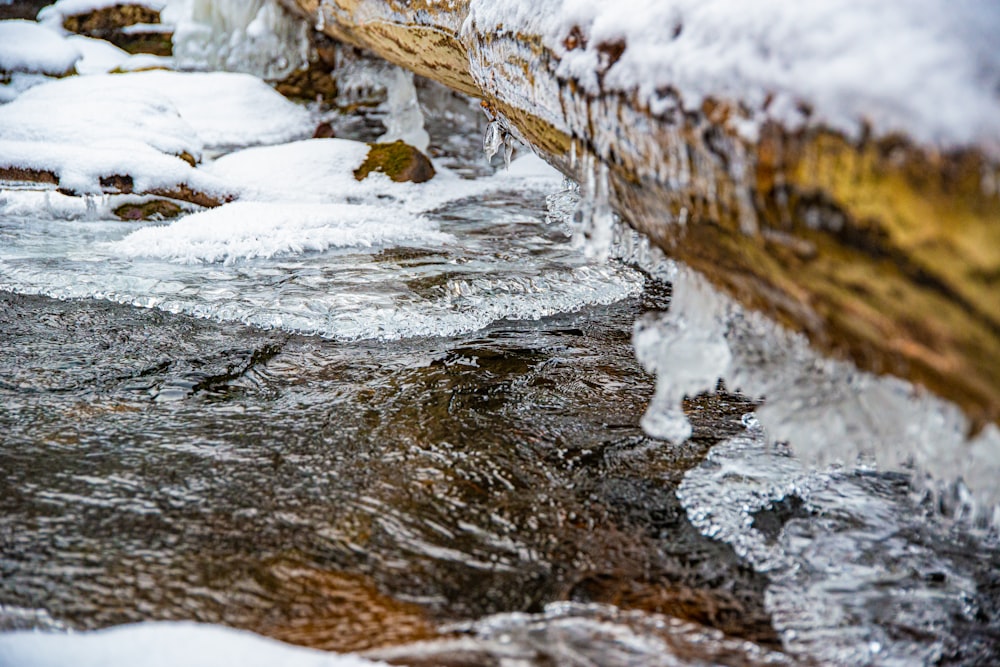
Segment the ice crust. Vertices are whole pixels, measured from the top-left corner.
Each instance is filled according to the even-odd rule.
[[[989,0],[919,0],[874,3],[863,0],[820,0],[807,3],[771,0],[748,3],[737,0],[623,0],[612,4],[599,0],[472,0],[462,34],[521,33],[541,36],[543,42],[559,59],[558,76],[573,80],[586,91],[637,91],[640,104],[658,114],[663,104],[674,104],[668,90],[678,90],[685,108],[696,111],[707,96],[741,103],[750,110],[753,123],[775,118],[792,129],[807,123],[825,125],[856,137],[868,126],[879,136],[901,131],[920,142],[947,148],[976,144],[1000,156],[1000,49],[996,49],[996,35],[1000,33],[1000,5]],[[619,42],[625,47],[617,61],[611,63],[602,47]],[[567,40],[575,28],[582,39]]]
[[[235,261],[324,251],[331,248],[366,248],[415,242],[428,244],[445,243],[455,239],[450,235],[441,233],[430,221],[387,208],[369,205],[236,202],[189,216],[168,225],[144,228],[111,245],[112,254],[125,257],[151,257],[186,263],[231,263]]]
[[[712,448],[704,462],[687,473],[676,493],[692,522],[704,534],[733,546],[737,554],[769,579],[764,601],[786,652],[823,664],[934,664],[942,657],[956,625],[973,622],[977,612],[975,575],[953,555],[955,546],[947,529],[912,502],[898,476],[878,474],[870,469],[818,469],[790,455],[786,448],[769,445],[767,436],[752,416],[745,417],[747,432]],[[774,534],[765,534],[756,523],[758,515],[777,511],[789,501],[801,506]]]

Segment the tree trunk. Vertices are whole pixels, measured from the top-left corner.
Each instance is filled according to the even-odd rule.
[[[975,147],[944,153],[903,136],[851,139],[818,125],[792,130],[770,121],[751,140],[738,130],[746,115],[738,100],[707,99],[692,111],[674,90],[663,91],[676,102],[651,111],[635,94],[610,90],[588,95],[576,81],[558,76],[559,59],[540,37],[518,31],[516,26],[466,24],[470,0],[326,0],[293,0],[328,35],[372,51],[390,61],[485,101],[485,106],[514,136],[527,142],[564,173],[580,182],[605,172],[612,205],[624,220],[653,239],[668,255],[691,266],[748,307],[761,310],[792,329],[806,333],[816,348],[835,356],[848,357],[864,369],[895,374],[925,386],[960,405],[977,425],[1000,420],[1000,171],[996,162]],[[626,45],[614,43],[599,46],[612,65]]]

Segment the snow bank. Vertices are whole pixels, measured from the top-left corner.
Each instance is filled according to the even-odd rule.
[[[385,191],[387,184],[375,179],[358,182],[352,174],[362,163],[369,151],[367,144],[343,139],[311,139],[275,146],[249,148],[224,156],[204,168],[211,173],[228,182],[246,198],[270,201],[286,199],[292,201],[343,201],[348,197],[375,196],[374,190]]]
[[[855,136],[866,122],[880,135],[901,131],[923,142],[949,147],[978,143],[1000,152],[1000,54],[996,37],[1000,32],[1000,4],[987,0],[915,0],[874,3],[867,0],[815,0],[809,3],[780,0],[626,0],[610,3],[600,0],[473,0],[463,33],[488,34],[497,30],[542,35],[545,45],[560,58],[558,75],[576,80],[586,90],[633,90],[655,111],[669,100],[668,87],[679,91],[686,106],[695,110],[706,96],[745,103],[757,120],[776,118],[792,128],[803,123],[824,124]],[[621,41],[625,47],[617,62],[609,59],[607,45]]]
[[[168,667],[368,667],[385,663],[376,663],[353,656],[340,655],[289,645],[247,632],[222,627],[183,622],[164,622],[127,625],[94,632],[65,634],[30,632],[0,633],[0,663],[6,667]]]
[[[61,76],[73,71],[74,66],[81,56],[79,50],[57,33],[34,22],[19,20],[0,21],[0,72],[21,72]]]
[[[361,165],[368,152],[367,144],[343,139],[311,139],[281,145],[249,148],[222,157],[204,167],[205,171],[227,183],[233,192],[238,192],[242,200],[369,203],[386,206],[392,203],[405,205],[407,211],[414,214],[430,210],[446,202],[512,187],[549,189],[561,183],[562,175],[535,155],[526,155],[512,162],[509,170],[501,171],[492,177],[473,180],[463,179],[439,165],[435,165],[437,176],[423,184],[396,183],[379,173],[373,173],[359,183],[353,176],[354,170]]]
[[[173,190],[179,185],[187,185],[191,190],[222,199],[229,193],[223,182],[194,168],[179,158],[162,153],[140,142],[123,140],[92,147],[80,144],[69,144],[40,141],[11,141],[0,139],[0,166],[16,165],[22,168],[53,172],[59,180],[59,187],[76,194],[101,194],[105,188],[100,184],[100,179],[113,176],[129,176],[132,181],[132,191],[139,193],[161,190]]]
[[[239,260],[301,254],[308,251],[320,252],[332,248],[367,248],[375,246],[414,243],[440,244],[454,240],[452,236],[440,232],[436,223],[409,215],[395,207],[343,204],[313,204],[238,202],[188,216],[169,225],[143,228],[110,245],[109,250],[115,255],[164,259],[184,263],[232,263]]]
[[[0,108],[0,139],[6,140],[47,142],[53,145],[82,146],[97,148],[137,143],[146,145],[164,153],[179,155],[186,152],[197,158],[202,154],[202,143],[195,128],[183,119],[170,96],[151,82],[141,82],[136,75],[118,76],[106,75],[68,78],[37,86],[21,94],[16,100]]]
[[[308,110],[287,100],[261,80],[249,75],[223,72],[207,73],[151,71],[131,73],[117,78],[123,87],[138,87],[159,92],[170,99],[183,119],[192,126],[206,148],[215,149],[283,143],[310,136],[315,128],[315,121]]]

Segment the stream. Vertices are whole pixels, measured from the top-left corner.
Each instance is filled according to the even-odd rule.
[[[466,197],[461,188],[423,215],[430,229],[371,243],[212,263],[122,256],[114,244],[143,224],[113,220],[102,201],[79,203],[70,216],[56,193],[37,196],[37,212],[0,215],[0,630],[91,630],[141,621],[188,620],[240,628],[296,644],[415,665],[990,664],[1000,660],[1000,552],[994,534],[945,519],[904,473],[854,467],[809,468],[780,446],[770,446],[752,414],[758,399],[725,389],[684,402],[693,435],[681,446],[649,437],[639,425],[656,385],[636,359],[632,324],[645,313],[669,308],[672,289],[642,267],[590,259],[574,246],[565,185],[549,177],[495,182]],[[466,142],[431,125],[435,157],[474,184],[495,178],[475,146],[482,128],[473,121]]]

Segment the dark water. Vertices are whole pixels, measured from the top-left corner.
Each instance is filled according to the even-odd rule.
[[[670,486],[747,407],[739,401],[706,403],[703,435],[670,457],[635,426],[652,387],[633,359],[628,326],[643,304],[638,300],[534,323],[505,324],[463,339],[346,344],[209,322],[99,302],[70,302],[5,294],[0,297],[2,429],[0,515],[4,604],[44,610],[70,627],[89,628],[145,619],[198,619],[286,635],[302,617],[329,624],[339,595],[385,596],[387,623],[351,638],[319,627],[304,642],[341,648],[380,642],[371,632],[396,633],[395,606],[416,622],[465,619],[505,610],[537,611],[552,600],[602,601],[679,614],[768,642],[775,640],[760,601],[763,580],[738,563],[726,547],[700,536],[686,520]]]

